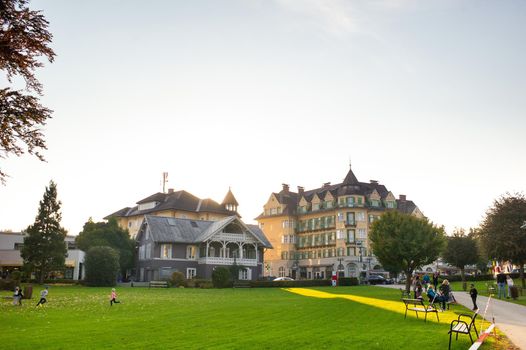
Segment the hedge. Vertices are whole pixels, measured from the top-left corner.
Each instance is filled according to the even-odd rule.
[[[359,285],[359,281],[358,278],[354,277],[340,277],[338,280],[338,285],[341,286],[354,286]]]
[[[260,280],[258,281],[251,281],[250,284],[251,287],[259,288],[272,287],[284,288],[297,287],[302,287],[325,286],[331,286],[331,280],[308,280],[286,281],[266,281]]]

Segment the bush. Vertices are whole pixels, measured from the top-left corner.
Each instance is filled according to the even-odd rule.
[[[11,272],[9,277],[13,280],[20,284],[22,277],[22,273],[20,272],[21,271],[15,270]]]
[[[181,272],[177,272],[177,271],[172,273],[170,283],[171,281],[171,285],[175,287],[186,287],[187,285],[185,277],[183,273]]]
[[[338,285],[341,286],[354,286],[359,285],[359,281],[357,277],[340,277],[338,280]]]
[[[214,287],[217,288],[224,288],[231,287],[232,285],[231,275],[230,270],[224,267],[216,267],[213,272],[212,275],[212,282]]]
[[[104,246],[98,246],[89,249],[85,256],[86,281],[86,285],[93,286],[115,286],[119,270],[119,255],[117,251],[112,248]]]
[[[9,279],[0,279],[0,290],[5,290],[14,291],[15,287],[18,285],[15,280]]]
[[[277,287],[281,288],[286,287],[286,288],[297,287],[301,287],[324,286],[331,286],[331,280],[324,280],[308,280],[286,281],[262,281],[264,280],[252,281],[250,283],[251,287],[261,288],[268,287]]]

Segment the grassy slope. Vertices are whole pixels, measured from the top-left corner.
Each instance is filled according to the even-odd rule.
[[[210,348],[243,349],[383,349],[413,348],[442,349],[447,348],[449,323],[462,308],[456,305],[450,312],[440,314],[441,323],[437,323],[433,314],[427,324],[411,315],[404,320],[403,305],[399,300],[399,291],[372,287],[314,288],[319,291],[342,295],[365,296],[372,305],[346,299],[320,299],[298,295],[279,289],[232,289],[216,290],[123,288],[118,290],[121,304],[109,306],[109,288],[50,287],[49,303],[43,308],[33,308],[37,300],[24,301],[24,307],[14,307],[7,299],[0,302],[0,317],[2,349],[71,349],[73,343],[76,349],[93,348],[162,349]],[[451,349],[467,349],[470,341],[463,335]],[[2,291],[1,296],[11,295]]]

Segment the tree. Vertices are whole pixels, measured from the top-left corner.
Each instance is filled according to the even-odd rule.
[[[49,187],[46,188],[43,198],[40,202],[38,212],[34,224],[29,226],[26,230],[27,235],[24,239],[23,247],[21,251],[21,255],[24,261],[24,268],[29,271],[36,271],[39,282],[42,283],[45,277],[49,272],[63,269],[67,252],[67,248],[65,242],[66,230],[60,226],[61,216],[60,208],[62,203],[57,200],[57,188],[54,182],[50,181]]]
[[[382,265],[394,270],[404,271],[406,278],[406,290],[410,292],[411,277],[414,270],[420,266],[431,263],[436,260],[444,245],[444,231],[442,227],[437,227],[431,223],[426,218],[422,219],[395,211],[389,211],[383,215],[373,223],[369,237],[372,250]]]
[[[473,229],[468,236],[462,228],[454,232],[453,236],[447,238],[445,248],[442,254],[444,260],[451,265],[460,268],[463,290],[467,289],[465,278],[465,266],[475,264],[480,261],[478,250],[477,243],[473,235]]]
[[[122,276],[126,276],[126,271],[133,267],[133,258],[135,243],[129,236],[128,231],[119,227],[116,219],[112,218],[107,222],[94,222],[90,219],[84,225],[83,229],[76,238],[76,243],[80,250],[87,251],[94,246],[107,246],[116,250],[119,254],[119,265]]]
[[[524,195],[519,193],[511,194],[507,194],[494,201],[493,206],[487,210],[485,218],[481,226],[479,234],[484,252],[487,256],[493,259],[509,261],[519,266],[523,289],[526,286],[524,276],[524,265],[526,262],[526,229],[521,228],[526,218],[526,199]]]
[[[89,249],[85,254],[86,283],[91,286],[115,286],[119,269],[119,254],[115,249],[105,246],[97,246]]]
[[[28,8],[28,0],[0,0],[0,70],[4,71],[10,83],[15,76],[21,76],[25,81],[27,91],[33,91],[38,95],[42,95],[42,85],[36,78],[34,74],[35,69],[43,66],[41,56],[53,63],[55,53],[49,46],[52,40],[52,34],[47,30],[49,23],[39,11],[33,11]],[[39,151],[47,149],[43,135],[39,128],[50,118],[52,111],[40,105],[37,98],[9,88],[0,89],[0,158],[4,158],[11,154],[19,156],[27,152],[36,156],[41,160],[45,160]],[[5,183],[6,174],[0,170],[0,182]]]
[[[225,267],[216,267],[212,273],[212,282],[215,288],[224,288],[231,287],[232,285],[232,277],[229,269]]]

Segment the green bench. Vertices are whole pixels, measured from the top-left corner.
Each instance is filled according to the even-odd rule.
[[[168,288],[168,282],[166,281],[150,281],[149,284],[149,288]]]

